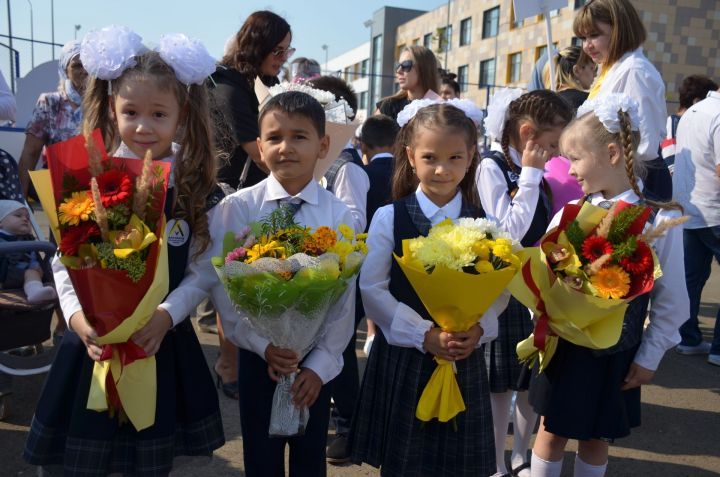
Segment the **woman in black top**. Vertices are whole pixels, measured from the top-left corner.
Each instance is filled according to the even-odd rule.
[[[588,95],[587,91],[591,86],[595,76],[596,67],[591,58],[583,53],[581,48],[577,46],[570,46],[556,53],[553,57],[555,72],[555,89],[559,95],[575,110],[587,99]],[[549,63],[544,66],[543,76],[545,79],[545,84],[549,85]]]
[[[383,114],[397,120],[397,115],[411,100],[423,98],[429,90],[437,92],[440,85],[437,59],[431,50],[419,45],[414,45],[404,49],[401,54],[396,69],[396,77],[400,90],[394,95],[380,100],[376,105],[378,109],[375,114]]]
[[[266,85],[277,84],[277,76],[284,63],[296,50],[290,47],[292,37],[290,26],[283,18],[269,11],[257,11],[250,15],[228,46],[219,66],[209,83],[214,99],[214,115],[220,131],[226,130],[228,138],[220,138],[219,143],[228,158],[218,171],[218,181],[227,184],[234,189],[253,185],[264,179],[269,172],[266,166],[262,163],[255,139],[259,136],[257,120],[259,105],[254,89],[255,78],[260,77]]]

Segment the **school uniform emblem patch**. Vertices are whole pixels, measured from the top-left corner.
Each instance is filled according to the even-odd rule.
[[[167,236],[167,243],[171,246],[183,246],[188,240],[190,236],[190,228],[188,223],[182,219],[178,220],[172,219],[166,224]]]

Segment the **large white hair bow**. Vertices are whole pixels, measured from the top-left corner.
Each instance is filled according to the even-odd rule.
[[[426,107],[436,104],[449,104],[463,111],[467,117],[473,121],[478,128],[481,124],[484,116],[484,112],[471,101],[467,99],[460,99],[454,98],[446,101],[441,99],[431,99],[427,98],[414,100],[404,107],[397,116],[397,122],[400,127],[404,126],[414,118],[418,111]]]
[[[80,49],[80,55],[82,63],[88,74],[103,80],[113,80],[118,78],[124,70],[136,65],[135,57],[141,54],[145,49],[140,36],[128,28],[123,26],[110,25],[99,30],[89,31],[83,39]]]
[[[500,141],[507,118],[507,113],[510,103],[523,95],[523,90],[519,88],[502,88],[494,93],[489,102],[487,109],[487,115],[484,121],[485,134],[495,141]]]
[[[639,106],[638,102],[626,94],[622,93],[613,93],[606,96],[585,101],[577,110],[577,118],[589,113],[594,113],[606,129],[611,133],[619,133],[621,129],[619,116],[618,112],[622,111],[628,114],[632,131],[639,131],[640,118],[639,117]]]
[[[196,84],[203,84],[204,80],[214,72],[216,68],[215,60],[208,52],[204,45],[198,40],[189,38],[185,35],[180,33],[165,34],[161,37],[159,45],[156,49],[160,56],[174,71],[178,80],[185,85]]]

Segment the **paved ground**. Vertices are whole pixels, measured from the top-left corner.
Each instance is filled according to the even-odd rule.
[[[720,441],[717,434],[720,429],[720,367],[710,366],[702,356],[683,357],[671,351],[665,357],[656,375],[654,384],[643,389],[643,425],[628,438],[621,440],[611,447],[608,476],[634,476],[693,477],[720,476]],[[36,401],[42,387],[44,375],[15,379],[9,418],[0,423],[0,475],[35,476],[35,469],[23,462],[20,455]],[[227,443],[212,459],[180,461],[172,475],[180,477],[206,475],[221,476],[244,475],[237,403],[221,395],[221,400]],[[712,277],[705,288],[701,309],[701,323],[706,339],[710,339],[720,297],[720,268],[715,263]],[[368,466],[330,467],[328,473],[329,477],[351,477],[380,475],[377,470]],[[199,333],[208,362],[213,363],[217,352],[217,344],[215,335]],[[572,453],[575,448],[568,448],[563,476],[572,476]],[[364,367],[364,356],[359,364]],[[505,449],[511,449],[508,441]]]

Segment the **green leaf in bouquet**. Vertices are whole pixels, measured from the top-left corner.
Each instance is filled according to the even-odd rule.
[[[608,236],[610,243],[615,244],[623,241],[628,230],[644,211],[646,207],[633,205],[623,209],[623,210],[619,212],[612,222]]]
[[[224,264],[224,258],[222,257],[215,256],[211,258],[211,262],[214,267],[222,267]]]
[[[358,273],[363,262],[365,256],[360,252],[352,252],[346,257],[344,267],[340,275],[340,278],[347,279]]]
[[[223,252],[222,259],[224,259],[230,252],[236,248],[241,245],[243,245],[236,241],[234,232],[230,231],[227,231],[224,236],[223,241]]]
[[[631,235],[628,239],[620,243],[614,245],[613,258],[618,261],[625,257],[632,256],[635,252],[637,248],[637,237]]]
[[[107,208],[106,207],[107,219],[111,230],[121,230],[129,223],[131,215],[131,211],[125,204],[119,203],[120,204]]]
[[[297,310],[304,315],[308,316],[315,316],[315,312],[325,305],[326,303],[334,301],[343,291],[346,284],[344,281],[331,278],[326,276],[325,278],[320,278],[310,279],[304,282],[301,288],[302,292],[299,295],[294,305]]]
[[[583,243],[586,237],[584,232],[581,228],[578,220],[574,220],[569,223],[565,231],[568,239],[575,249],[577,251],[581,251]]]
[[[297,299],[299,289],[283,279],[270,273],[259,273],[233,277],[227,280],[226,287],[231,300],[243,309],[254,315],[276,315],[281,313],[292,306]]]

